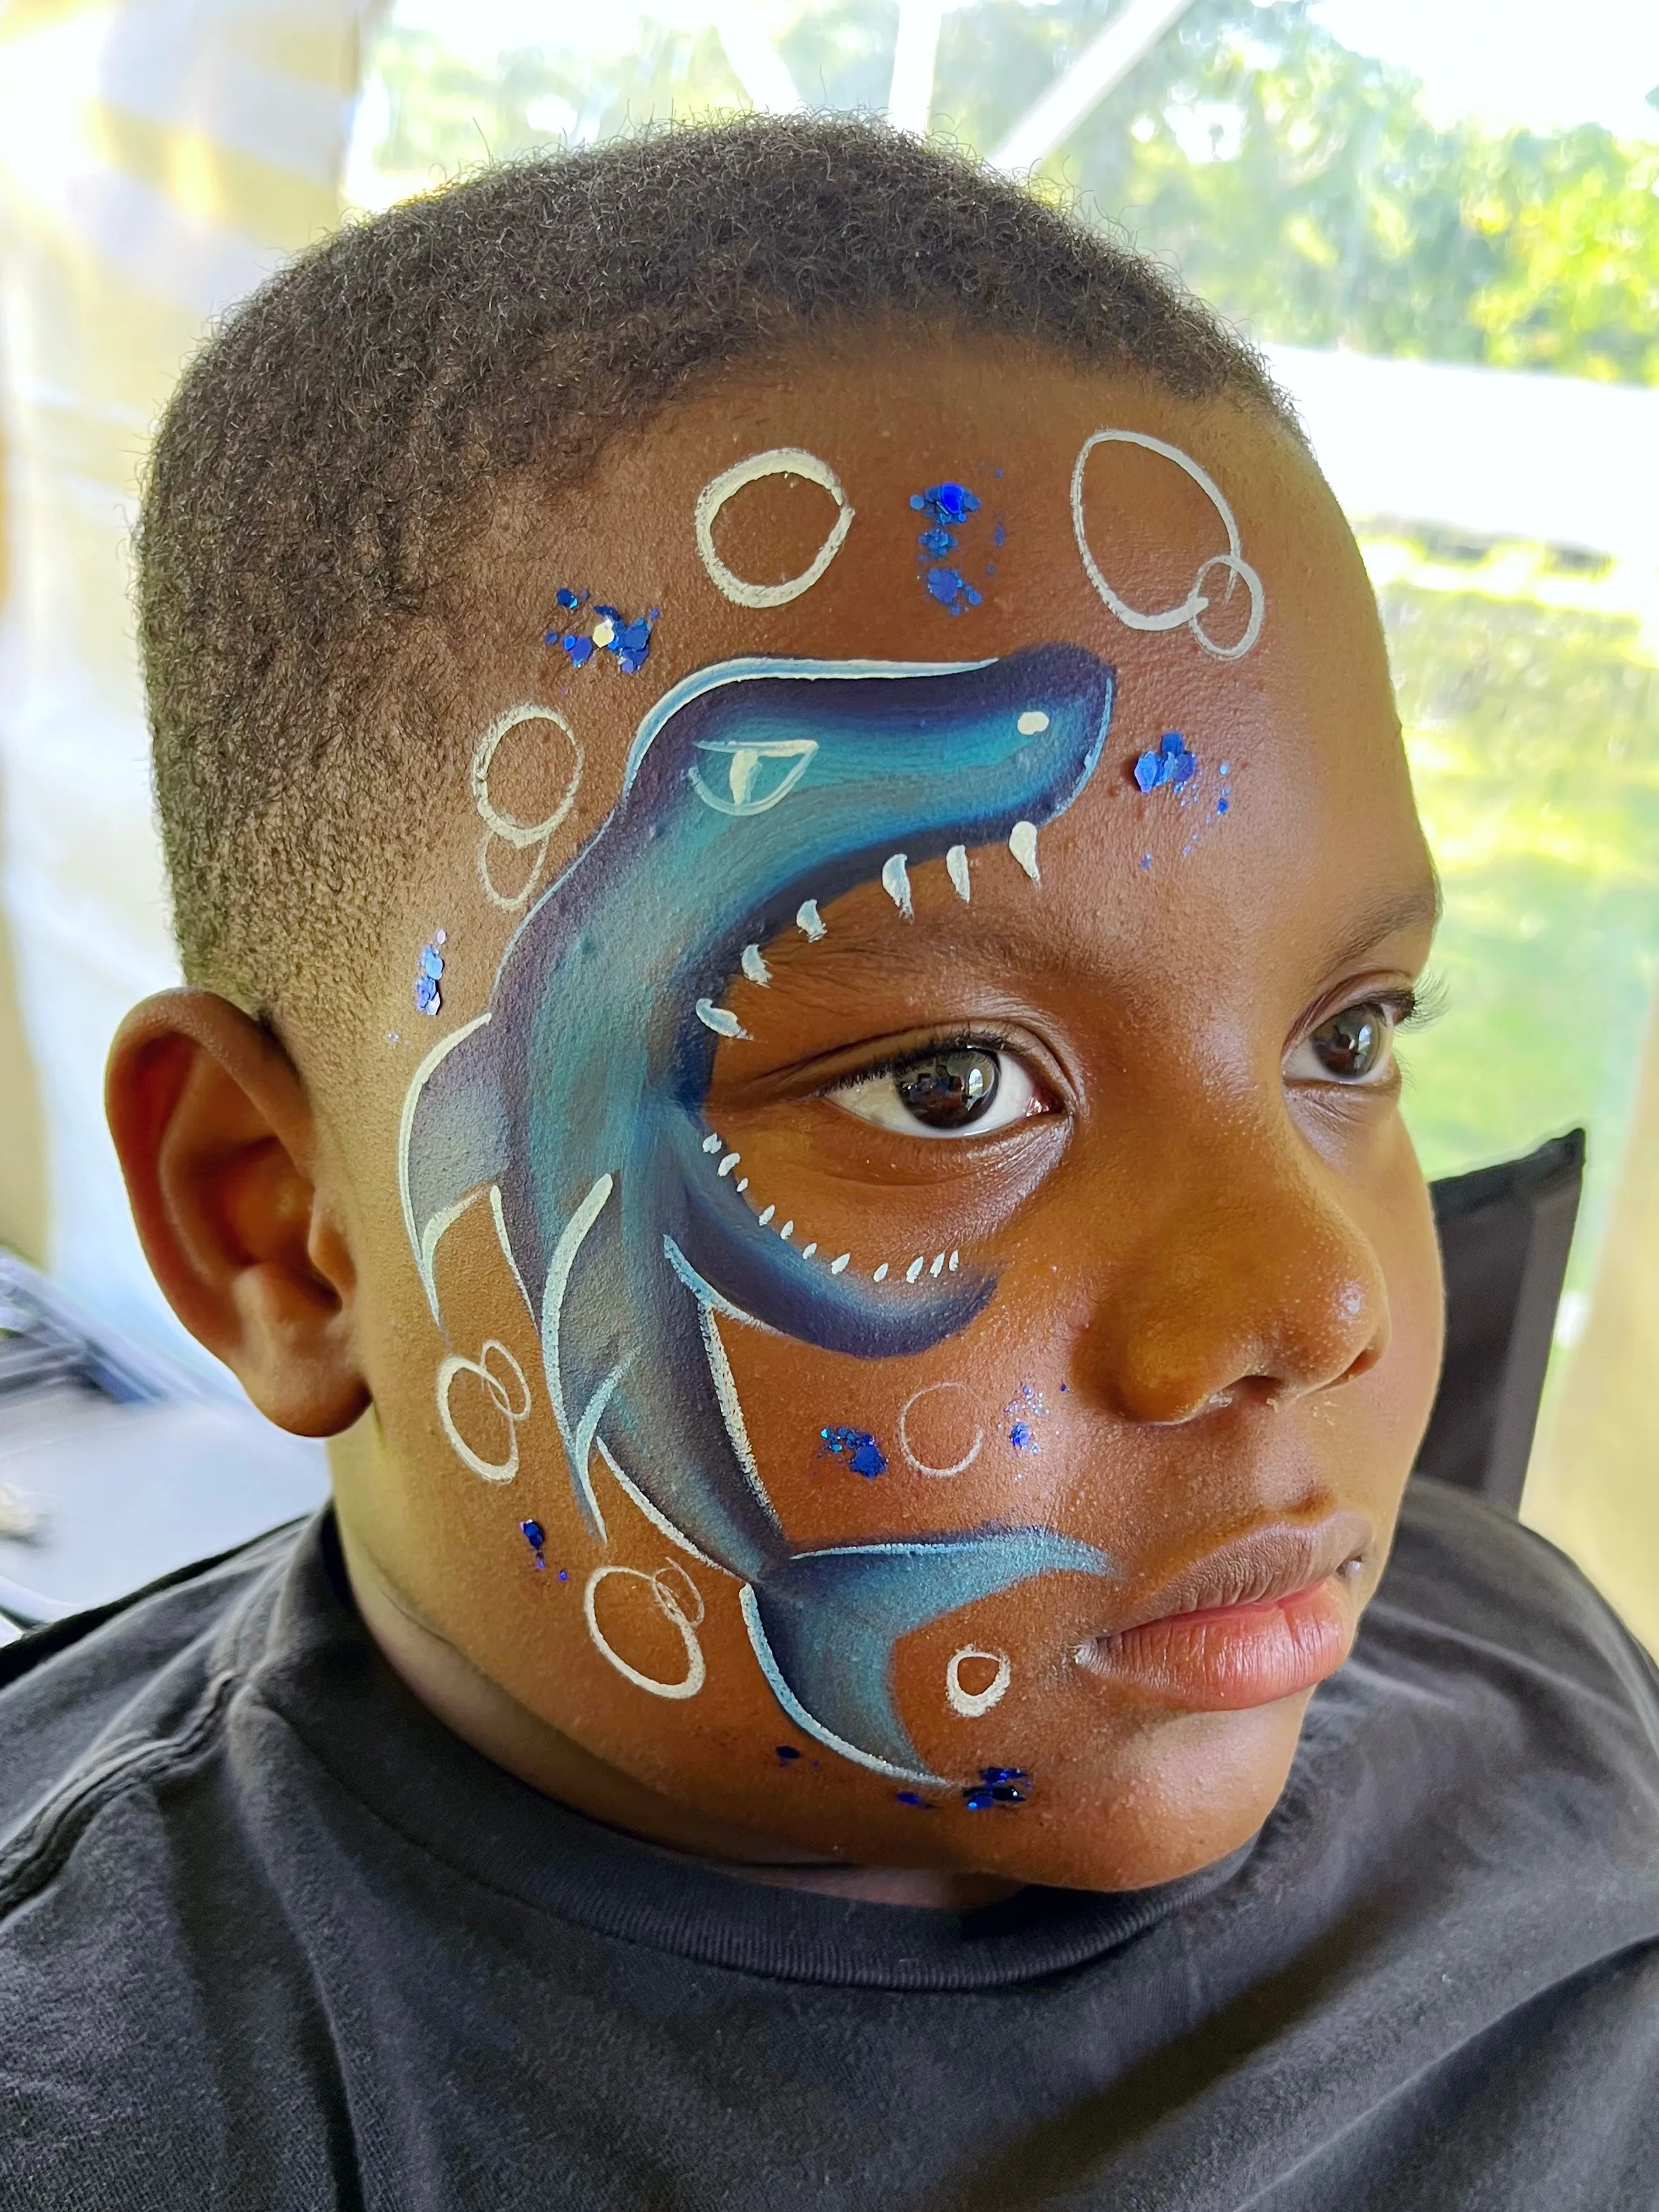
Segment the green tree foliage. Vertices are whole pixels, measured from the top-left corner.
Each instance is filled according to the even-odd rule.
[[[1042,178],[1179,268],[1189,283],[1265,338],[1639,382],[1659,382],[1659,148],[1622,145],[1593,125],[1552,137],[1431,122],[1410,74],[1347,50],[1308,17],[1306,0],[1200,0],[1043,167]],[[556,37],[485,72],[455,58],[428,34],[390,30],[376,59],[392,106],[381,163],[399,173],[441,174],[551,141],[597,139],[655,118],[744,107],[744,96],[714,30],[667,15],[606,13],[589,5],[559,15]],[[970,149],[987,152],[1112,18],[1103,0],[980,0],[945,17],[935,86],[934,126]],[[808,102],[852,112],[878,109],[885,96],[896,15],[892,0],[806,0],[780,39],[780,50]]]

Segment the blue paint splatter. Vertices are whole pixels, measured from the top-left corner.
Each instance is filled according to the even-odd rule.
[[[1017,1768],[994,1766],[981,1769],[979,1782],[963,1788],[961,1794],[968,1809],[978,1811],[1000,1807],[1016,1807],[1028,1801],[1029,1790],[1019,1785],[1030,1784],[1029,1771]]]
[[[819,1455],[844,1458],[854,1472],[869,1480],[885,1473],[888,1463],[873,1434],[848,1425],[836,1425],[820,1429],[821,1443]]]
[[[1036,1451],[1041,1450],[1030,1427],[1023,1421],[1016,1419],[1012,1425],[1010,1437],[1011,1443],[1015,1449]]]
[[[1164,732],[1158,747],[1142,753],[1133,763],[1132,773],[1135,783],[1144,794],[1165,786],[1179,789],[1185,786],[1197,771],[1199,762],[1178,732]]]
[[[421,950],[414,986],[414,1002],[417,1010],[435,1018],[441,1009],[443,998],[438,984],[445,971],[445,959],[440,948],[447,942],[447,932],[441,928],[435,931],[432,939]]]
[[[914,1808],[930,1810],[934,1809],[931,1803],[915,1790],[899,1790],[895,1793],[896,1800],[900,1803]]]
[[[544,642],[562,647],[574,669],[583,668],[599,650],[609,652],[622,673],[635,674],[648,659],[653,631],[661,611],[653,607],[643,617],[631,620],[613,605],[595,603],[587,630],[555,628],[544,633]],[[586,604],[589,593],[560,586],[555,596],[562,611],[572,614]]]
[[[526,1519],[520,1522],[520,1528],[534,1556],[534,1564],[538,1571],[545,1571],[546,1564],[544,1557],[545,1533],[541,1524],[534,1519]],[[562,1580],[566,1577],[562,1571],[559,1579]]]
[[[957,541],[953,532],[937,526],[920,533],[917,542],[923,550],[931,556],[943,556],[954,550]]]
[[[775,1755],[780,1764],[787,1766],[800,1760],[803,1755],[797,1747],[788,1745],[775,1746]]]

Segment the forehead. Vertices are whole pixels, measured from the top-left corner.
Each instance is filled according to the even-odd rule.
[[[1197,403],[999,342],[909,333],[805,349],[745,368],[612,444],[590,480],[547,510],[520,514],[500,564],[528,634],[560,585],[635,613],[659,608],[648,665],[628,678],[592,665],[570,671],[550,647],[543,681],[580,717],[592,771],[584,799],[603,808],[641,720],[669,686],[715,663],[754,654],[828,660],[967,661],[1062,641],[1084,645],[1117,671],[1117,696],[1105,772],[1054,833],[1054,853],[1082,852],[1090,915],[1131,928],[1149,914],[1165,929],[1238,933],[1252,916],[1285,929],[1340,930],[1344,908],[1379,904],[1425,872],[1372,596],[1351,535],[1313,464],[1286,428],[1222,398]],[[1090,577],[1083,545],[1115,597],[1135,611],[1178,607],[1226,543],[1228,518],[1265,594],[1259,638],[1237,659],[1211,653],[1188,625],[1152,632],[1119,620]],[[1125,787],[1135,758],[1177,731],[1203,769],[1205,809]],[[709,548],[730,574],[767,587],[809,570],[840,520],[843,534],[814,583],[782,604],[737,604],[710,572]],[[924,541],[940,517],[917,501],[941,481],[963,485],[978,503],[937,554]],[[1249,611],[1245,592],[1209,567],[1215,641],[1236,644]],[[744,478],[745,461],[785,448],[812,463]],[[929,572],[953,568],[974,596],[941,597]],[[738,486],[710,516],[708,487]],[[701,551],[696,520],[702,495],[708,525]]]

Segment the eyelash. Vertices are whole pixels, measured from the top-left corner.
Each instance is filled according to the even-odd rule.
[[[1006,1053],[1030,1066],[1029,1059],[1004,1034],[984,1029],[954,1032],[926,1041],[837,1077],[833,1084],[825,1085],[817,1095],[828,1097],[854,1084],[869,1082],[892,1076],[921,1060],[956,1053],[975,1050],[989,1053]]]
[[[826,1097],[849,1085],[892,1076],[921,1059],[969,1050],[1008,1054],[1016,1058],[1024,1058],[1006,1032],[986,1026],[945,1033],[840,1075],[833,1084],[825,1085],[817,1095]],[[1444,977],[1431,974],[1413,986],[1380,991],[1332,1008],[1308,1032],[1355,1006],[1371,1003],[1389,1011],[1394,1031],[1425,1029],[1443,1017],[1448,994]]]

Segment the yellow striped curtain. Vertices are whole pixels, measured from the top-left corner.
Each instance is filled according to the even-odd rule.
[[[131,999],[175,975],[147,787],[146,748],[130,618],[128,536],[149,428],[207,322],[338,216],[340,179],[368,24],[354,0],[0,0],[0,434],[5,462],[3,598],[0,606],[0,885],[27,1060],[15,1040],[0,1068],[0,1128],[21,1129],[32,1092],[45,1130],[46,1261],[66,1285],[139,1334],[177,1342],[136,1249],[100,1109],[101,1061],[114,1024]]]

